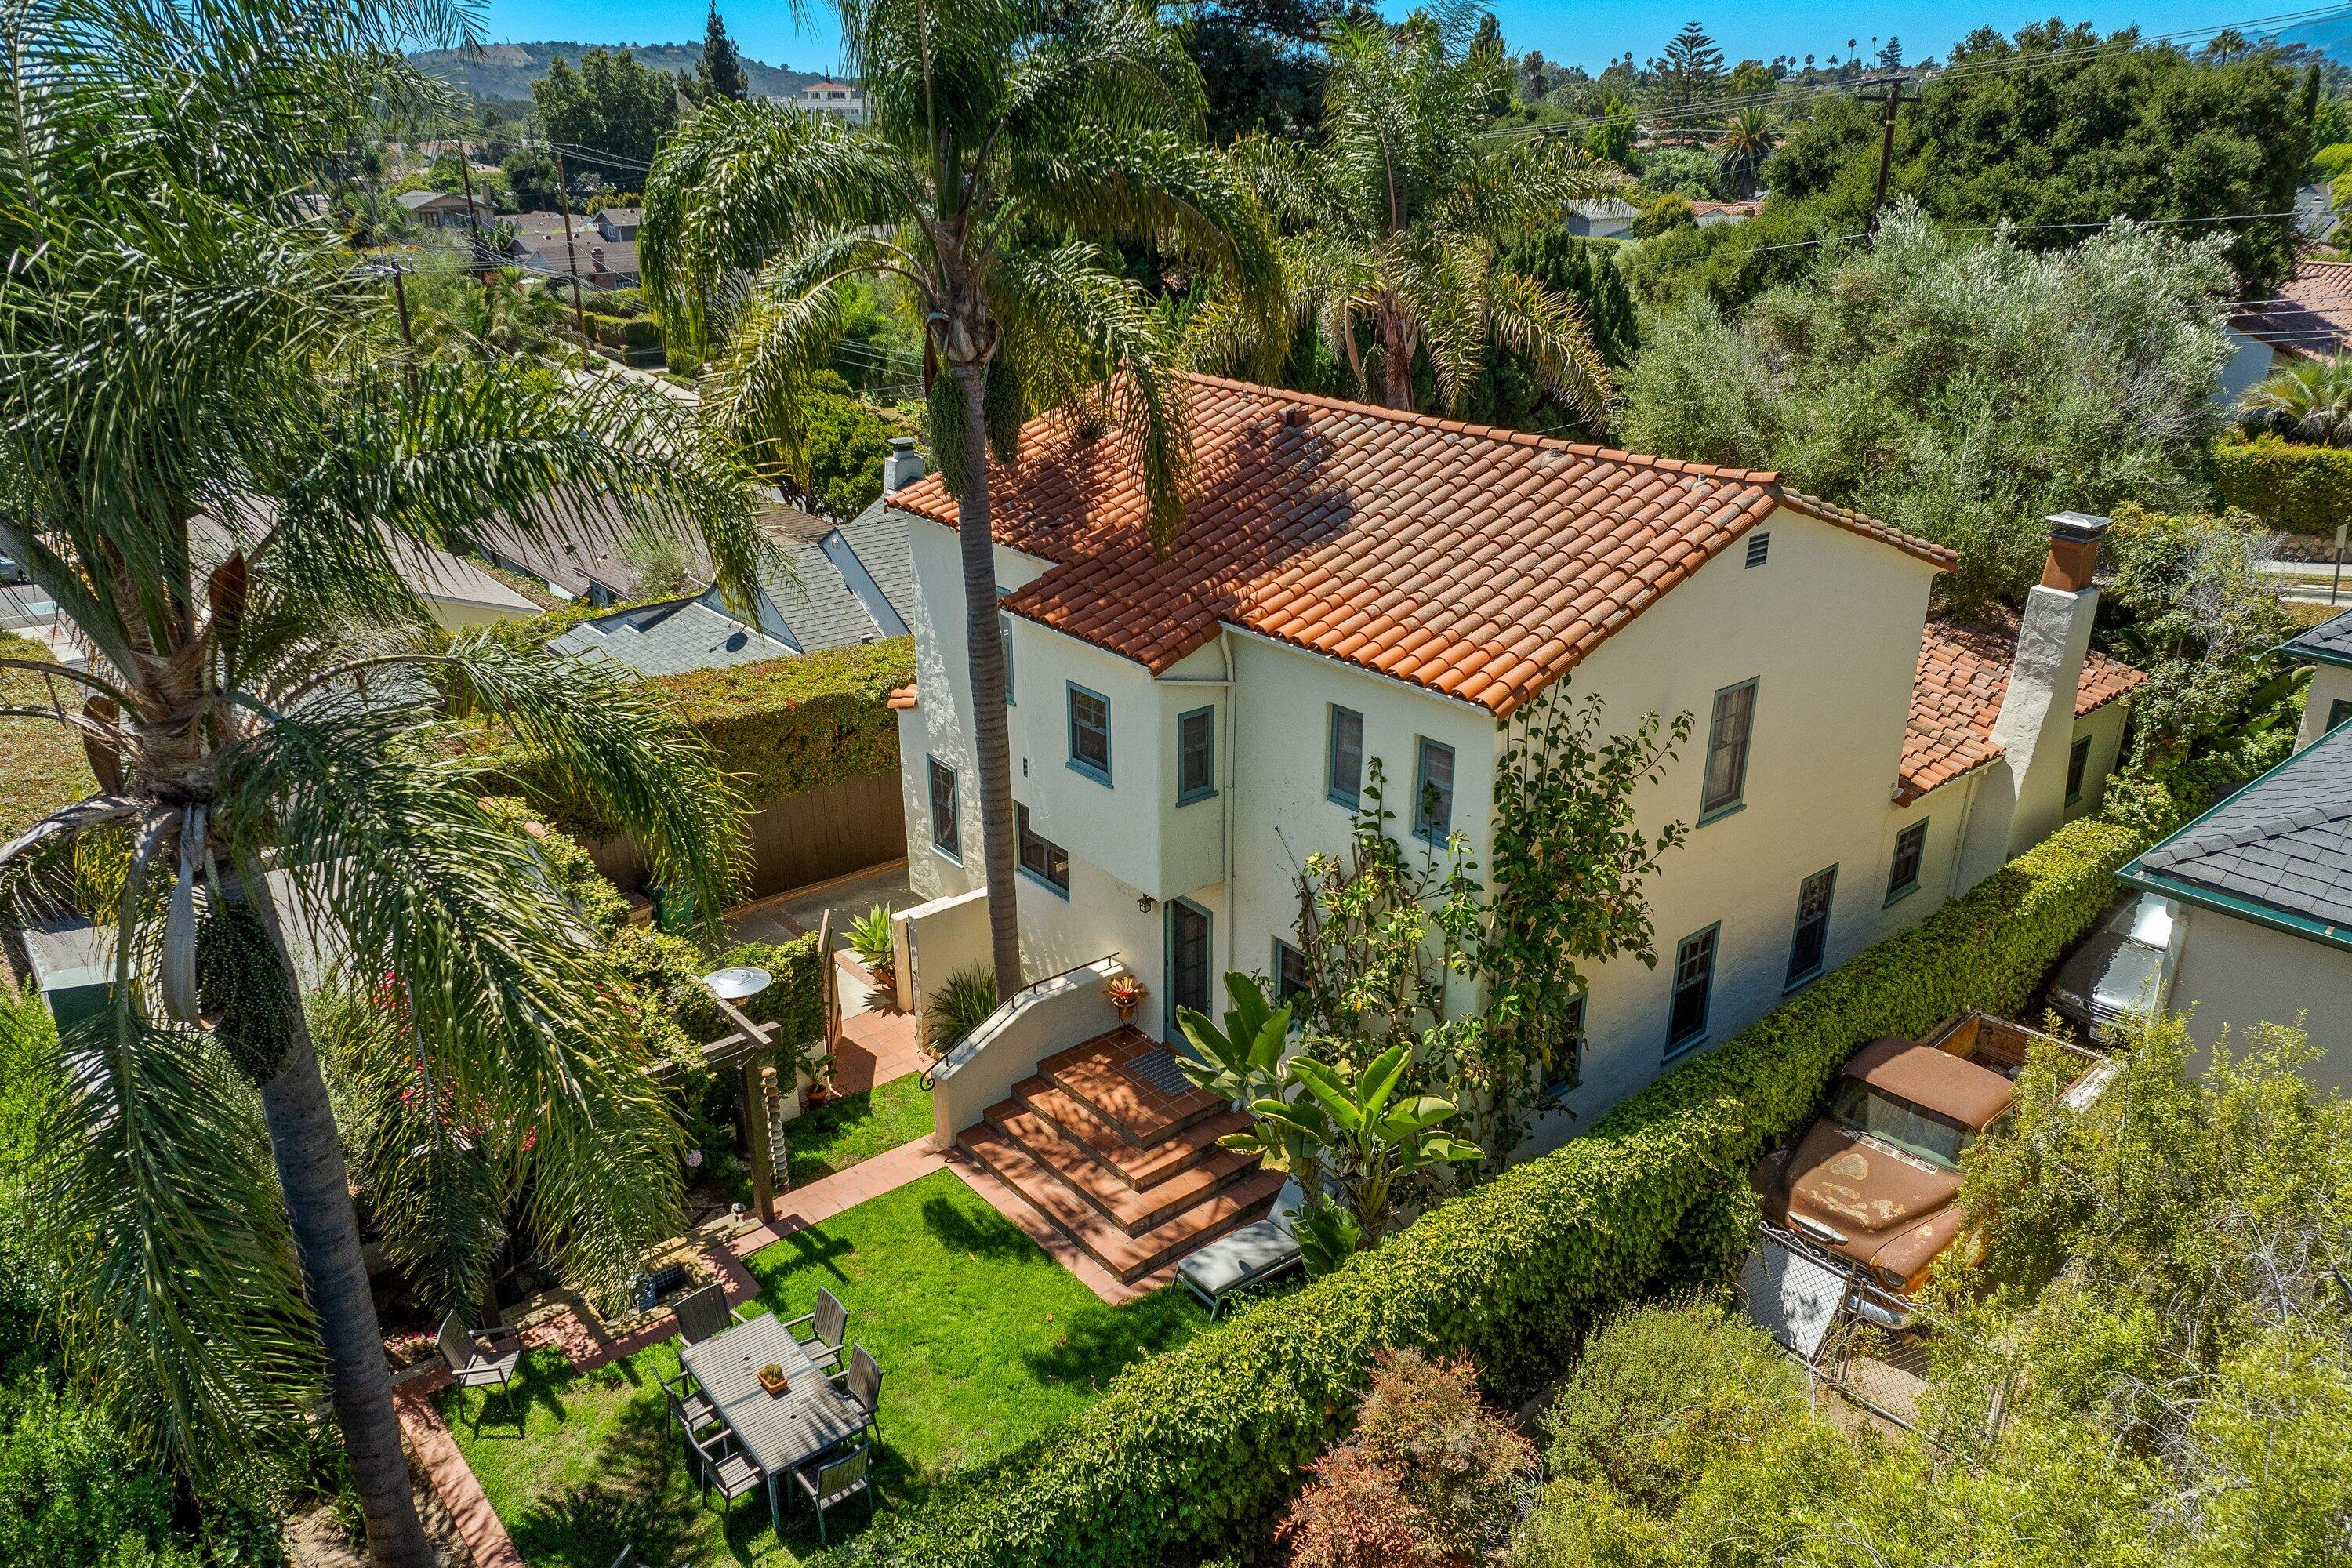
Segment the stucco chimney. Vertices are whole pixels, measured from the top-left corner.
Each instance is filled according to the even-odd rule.
[[[898,437],[890,439],[890,451],[885,461],[883,471],[883,486],[885,494],[892,493],[924,478],[925,461],[916,450],[913,437]]]
[[[1962,857],[1962,886],[1970,885],[2055,829],[2063,821],[2068,756],[2074,740],[2075,699],[2099,598],[2093,582],[2097,546],[2110,521],[2103,517],[2066,511],[2050,517],[2051,544],[2041,582],[2030,591],[2023,608],[2006,693],[1990,737],[2004,749],[2000,760],[1987,769],[1970,805]]]

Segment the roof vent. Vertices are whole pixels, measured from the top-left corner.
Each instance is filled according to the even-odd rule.
[[[1291,404],[1285,405],[1281,413],[1281,421],[1284,426],[1289,428],[1301,428],[1308,424],[1310,416],[1310,410],[1303,405]]]

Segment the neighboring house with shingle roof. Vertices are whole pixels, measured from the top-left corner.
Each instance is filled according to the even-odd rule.
[[[2305,709],[2297,740],[2298,747],[2308,746],[2352,717],[2352,611],[2347,611],[2286,641],[2278,651],[2314,667]]]
[[[2175,901],[2173,1005],[2192,1011],[2191,1029],[2200,1043],[2210,1044],[2226,1026],[2240,1038],[2259,1022],[2301,1023],[2326,1056],[2305,1069],[2322,1084],[2352,1088],[2352,728],[2338,728],[2300,751],[2124,868],[2121,880]]]
[[[2069,519],[2021,632],[1975,634],[1960,656],[1930,658],[1929,586],[1954,559],[1940,548],[1782,485],[1773,475],[1626,453],[1202,376],[1192,381],[1192,500],[1164,555],[1154,555],[1132,467],[1108,439],[1084,441],[1037,421],[1018,466],[990,478],[1002,635],[1009,658],[1024,956],[1032,973],[1055,973],[1110,952],[1145,978],[1138,1026],[1165,1034],[1172,1004],[1214,1011],[1215,974],[1296,975],[1297,876],[1307,856],[1343,849],[1374,769],[1400,837],[1459,830],[1490,864],[1493,785],[1511,719],[1563,680],[1606,703],[1604,724],[1622,732],[1651,712],[1691,713],[1696,727],[1661,782],[1638,796],[1645,827],[1695,823],[1688,846],[1672,852],[1649,890],[1661,963],[1601,966],[1588,999],[1581,1082],[1559,1102],[1588,1118],[1687,1052],[1724,1039],[1803,983],[1890,931],[1921,917],[2076,810],[2089,809],[2114,757],[2131,673],[2097,661],[2084,674],[2095,592],[2088,587],[2099,522]],[[912,882],[925,898],[954,897],[982,885],[956,507],[935,478],[893,492],[884,506],[907,520],[917,685],[898,694]],[[2065,798],[2079,722],[2100,735]],[[1936,757],[1913,733],[1924,712],[1936,733],[1966,738]],[[1477,1003],[1475,981],[1454,981],[1455,1011]]]

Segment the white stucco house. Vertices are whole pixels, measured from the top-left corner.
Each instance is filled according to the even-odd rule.
[[[1490,860],[1492,785],[1512,714],[1560,681],[1604,700],[1608,729],[1687,711],[1696,728],[1662,782],[1638,797],[1643,826],[1696,825],[1649,886],[1659,964],[1615,959],[1591,976],[1579,1066],[1530,1142],[1555,1142],[1692,1052],[1706,1050],[1882,935],[1915,921],[2102,796],[2139,673],[2088,651],[2099,520],[2063,515],[2020,628],[1964,627],[1929,619],[1929,588],[1954,559],[1943,549],[1784,486],[1775,474],[1657,458],[1209,377],[1193,377],[1194,498],[1164,559],[1146,542],[1141,489],[1113,445],[1033,424],[1019,467],[991,472],[1000,627],[1010,659],[1013,792],[1018,804],[1019,921],[1026,974],[1051,977],[1113,958],[1149,986],[1133,1025],[1147,1038],[1171,1038],[1171,1005],[1222,1007],[1219,974],[1238,968],[1281,985],[1294,964],[1299,870],[1312,851],[1339,851],[1377,760],[1403,843],[1460,830],[1481,867]],[[955,505],[935,477],[893,488],[884,503],[907,518],[919,680],[898,695],[911,883],[920,897],[949,901],[983,886]],[[1475,1006],[1475,982],[1456,979],[1449,1005]]]
[[[2312,744],[2352,717],[2352,610],[2308,629],[2281,647],[2280,652],[2312,666],[2312,676],[2296,743],[2298,750]]]

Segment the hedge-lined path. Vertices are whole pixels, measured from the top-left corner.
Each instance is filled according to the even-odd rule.
[[[835,1049],[833,1090],[843,1095],[858,1093],[928,1068],[931,1059],[919,1049],[914,1016],[895,1010],[888,994],[876,988],[866,969],[847,952],[835,953],[843,1013],[842,1034]]]

